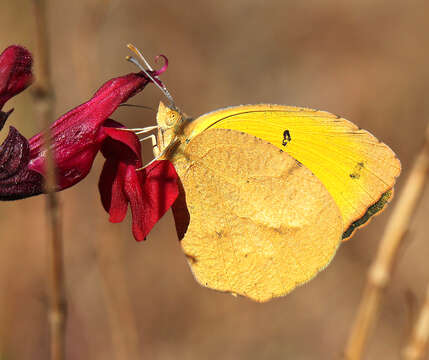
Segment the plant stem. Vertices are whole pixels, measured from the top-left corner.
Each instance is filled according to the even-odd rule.
[[[117,226],[113,228],[104,226],[105,229],[101,232],[102,236],[98,236],[95,244],[97,251],[97,261],[102,281],[100,284],[103,292],[104,302],[106,306],[107,316],[111,332],[113,349],[115,353],[115,359],[119,360],[126,359],[143,359],[139,347],[139,340],[136,320],[131,299],[128,279],[125,269],[124,256],[124,250],[118,240],[121,237],[120,228]]]
[[[425,141],[423,147],[417,157],[404,187],[400,195],[383,234],[376,257],[369,269],[368,274],[367,281],[354,323],[346,347],[345,354],[345,358],[349,360],[357,360],[361,359],[364,348],[374,326],[379,311],[380,303],[383,297],[384,290],[389,282],[397,255],[402,241],[409,227],[410,221],[415,211],[426,181],[429,167],[429,125],[426,130]]]
[[[429,336],[429,283],[426,292],[426,297],[418,318],[414,327],[411,338],[403,353],[403,360],[422,360],[424,357],[427,349]]]
[[[51,148],[50,125],[53,120],[54,99],[51,78],[49,56],[49,42],[45,0],[33,0],[36,26],[37,48],[37,57],[38,65],[36,73],[37,83],[35,87],[34,96],[37,114],[44,129],[44,145],[47,151],[46,155],[45,190],[47,194],[47,202],[46,211],[49,224],[48,232],[50,239],[50,306],[48,319],[50,327],[50,354],[52,360],[65,360],[65,338],[66,304],[64,278],[63,241],[61,227],[61,211],[56,192],[56,174],[54,157]]]

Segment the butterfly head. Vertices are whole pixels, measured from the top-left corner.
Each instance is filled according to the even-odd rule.
[[[167,106],[161,101],[158,108],[157,116],[158,136],[158,146],[160,152],[167,151],[166,148],[173,148],[177,145],[182,142],[183,128],[185,123],[186,117],[173,105]]]
[[[157,123],[160,129],[164,131],[174,128],[182,122],[183,117],[179,110],[172,106],[171,107],[167,106],[161,101],[158,108],[157,117]]]

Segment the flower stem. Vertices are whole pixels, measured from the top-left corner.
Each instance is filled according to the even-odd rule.
[[[46,210],[49,226],[48,232],[50,239],[50,259],[49,263],[50,289],[50,306],[48,319],[50,327],[50,360],[65,360],[65,338],[66,304],[64,277],[63,243],[61,227],[61,210],[57,195],[55,192],[57,183],[54,157],[51,148],[51,140],[49,128],[53,120],[54,99],[51,78],[49,56],[49,47],[48,26],[46,17],[46,5],[44,0],[33,0],[36,26],[37,50],[38,67],[36,71],[37,82],[35,87],[34,96],[36,110],[41,124],[45,130],[44,135],[44,145],[47,151],[46,160],[45,190],[47,194],[47,205]]]
[[[404,351],[403,356],[403,360],[423,360],[427,349],[429,337],[429,284],[427,285],[426,296],[425,301],[422,307],[414,328],[409,342]]]
[[[402,241],[409,227],[409,225],[421,196],[427,178],[429,167],[429,125],[427,126],[424,145],[417,157],[406,183],[399,196],[381,240],[376,257],[368,271],[367,281],[353,326],[346,346],[345,357],[348,360],[357,360],[361,359],[364,348],[376,321],[384,291],[390,280],[394,264]]]
[[[120,227],[116,226],[103,227],[99,236],[96,237],[97,262],[101,278],[101,286],[107,313],[107,318],[109,325],[112,338],[112,344],[116,360],[129,359],[142,359],[143,357],[140,352],[137,325],[132,303],[129,293],[128,278],[125,270],[124,253],[121,243],[117,241],[121,236]]]

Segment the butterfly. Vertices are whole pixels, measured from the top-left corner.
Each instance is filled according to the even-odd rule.
[[[327,112],[299,107],[266,104],[233,106],[211,112],[194,119],[179,111],[165,86],[157,79],[152,79],[170,101],[169,107],[160,102],[157,114],[157,139],[153,142],[155,159],[167,159],[172,162],[180,178],[178,198],[172,207],[180,244],[196,279],[201,285],[217,290],[245,296],[259,302],[286,295],[298,286],[309,281],[329,264],[341,243],[351,237],[358,228],[366,224],[375,215],[381,212],[392,197],[394,184],[401,171],[401,164],[392,150],[369,133],[345,119]],[[129,46],[149,66],[147,62],[138,50]],[[150,76],[134,58],[130,59]]]
[[[401,169],[400,162],[392,150],[368,132],[357,127],[353,123],[327,112],[298,107],[265,104],[236,106],[214,111],[194,119],[188,117],[173,106],[169,108],[161,102],[157,113],[158,145],[154,154],[172,162],[181,180],[179,200],[172,206],[181,245],[196,279],[202,286],[245,296],[260,302],[284,295],[311,279],[329,264],[340,244],[351,237],[356,229],[364,225],[391,200],[394,182]]]

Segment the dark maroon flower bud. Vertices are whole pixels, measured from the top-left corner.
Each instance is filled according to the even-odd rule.
[[[42,193],[42,175],[27,168],[30,150],[27,139],[20,134],[14,127],[10,127],[8,136],[0,147],[0,200],[15,200]]]

